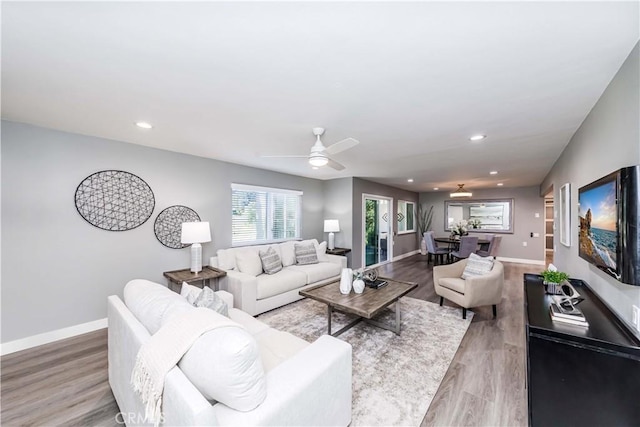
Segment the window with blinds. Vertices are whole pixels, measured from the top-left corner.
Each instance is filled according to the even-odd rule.
[[[274,242],[300,238],[300,225],[302,192],[290,190],[270,188],[237,184],[232,184],[232,246],[238,246]]]

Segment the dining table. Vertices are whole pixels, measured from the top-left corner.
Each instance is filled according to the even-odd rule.
[[[458,248],[460,243],[460,239],[450,238],[452,237],[434,237],[435,242],[448,244],[450,248],[454,249]],[[484,239],[479,238],[477,243],[482,250],[486,250],[490,244],[490,240]]]

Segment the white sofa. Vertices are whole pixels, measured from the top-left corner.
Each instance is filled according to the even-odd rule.
[[[325,334],[311,344],[290,334],[273,329],[240,310],[233,308],[233,298],[228,292],[220,291],[218,293],[229,305],[229,318],[240,326],[214,329],[202,335],[166,377],[163,395],[162,422],[163,426],[240,425],[252,426],[287,425],[348,425],[351,420],[352,388],[351,345]],[[128,425],[151,425],[144,420],[144,406],[130,384],[131,375],[139,348],[164,324],[173,316],[186,310],[195,309],[186,299],[162,285],[144,280],[132,280],[124,289],[124,302],[117,296],[108,297],[108,342],[109,382],[121,412],[118,417]],[[215,388],[227,381],[232,394],[243,384],[256,379],[234,378],[228,373],[246,369],[251,365],[254,374],[264,375],[258,379],[262,388],[259,405],[249,410],[237,410],[223,403],[209,400],[203,395],[202,384]],[[256,349],[253,363],[240,358],[237,343],[244,340],[250,344],[240,348]],[[213,376],[209,371],[217,371],[219,376]]]
[[[217,257],[211,257],[210,265],[226,271],[227,276],[221,280],[221,288],[230,292],[233,296],[237,307],[254,316],[300,299],[299,291],[312,286],[331,282],[339,279],[342,268],[347,268],[347,257],[325,254],[326,243],[319,244],[316,239],[299,242],[290,241],[267,245],[248,246],[218,250]],[[273,247],[280,257],[283,264],[283,269],[275,274],[269,275],[264,273],[259,255],[260,250],[266,251],[269,247]],[[297,265],[294,250],[295,243],[309,243],[313,243],[317,251],[319,264]]]

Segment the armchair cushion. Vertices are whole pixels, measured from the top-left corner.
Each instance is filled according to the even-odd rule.
[[[492,270],[494,262],[494,258],[492,256],[486,257],[482,257],[475,254],[471,253],[469,257],[466,265],[462,274],[462,279],[467,279],[471,277],[484,275],[488,273]]]
[[[461,294],[465,294],[465,280],[460,278],[450,277],[445,278],[440,278],[439,285],[445,288],[452,290]]]

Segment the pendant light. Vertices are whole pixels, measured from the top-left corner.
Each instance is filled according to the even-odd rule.
[[[450,197],[453,198],[472,197],[472,193],[464,189],[464,184],[458,184],[458,189],[451,193],[450,192]]]

